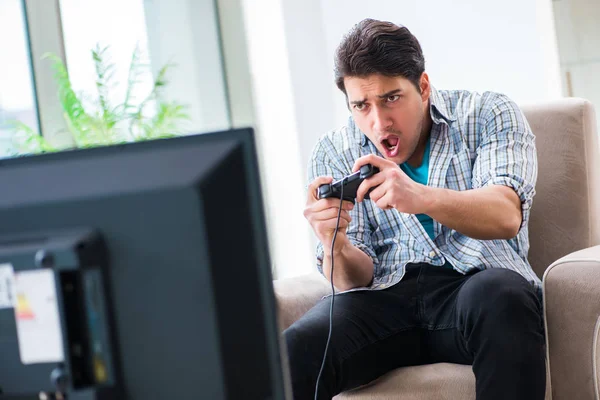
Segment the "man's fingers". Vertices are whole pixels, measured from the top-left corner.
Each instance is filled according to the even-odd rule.
[[[350,222],[342,217],[337,225],[337,219],[331,219],[323,221],[319,221],[315,223],[315,226],[318,231],[322,232],[335,230],[336,226],[340,230],[344,230],[348,227]]]
[[[372,176],[372,177],[368,178],[362,182],[357,191],[356,202],[362,202],[366,194],[371,188],[380,186],[381,184],[385,182],[385,176],[383,173],[379,173]]]
[[[317,212],[331,208],[333,208],[337,211],[339,208],[340,200],[336,198],[328,198],[326,199],[321,199],[311,205],[312,211]],[[342,201],[342,209],[349,210],[353,209],[354,205],[351,201]]]
[[[320,215],[326,215],[331,216],[331,218],[337,217],[338,212],[340,203],[339,204],[339,199],[322,199],[311,202],[305,207],[304,212],[304,216],[310,221],[321,220],[325,218]],[[342,206],[342,211],[347,213],[353,209],[354,205],[352,202],[347,201],[343,201]],[[321,214],[325,212],[329,214]]]
[[[313,221],[321,221],[334,220],[334,223],[337,218],[339,210],[331,208],[320,212],[313,215]],[[343,209],[340,214],[340,220],[343,219],[349,222],[352,220],[348,212]]]
[[[359,171],[361,167],[367,164],[370,164],[380,169],[381,170],[387,166],[394,165],[394,163],[385,159],[374,154],[371,154],[361,157],[356,160],[352,169],[353,172]]]
[[[355,207],[354,203],[350,201],[344,200],[342,203],[342,205],[343,209],[347,210],[351,210]]]
[[[318,200],[317,193],[319,186],[333,182],[333,178],[330,176],[321,176],[321,177],[314,178],[316,179],[308,186],[308,194],[307,192],[308,197],[307,201],[310,202]]]
[[[380,208],[381,209],[388,210],[394,208],[395,208],[395,204],[392,204],[393,198],[392,200],[392,196],[390,192],[387,192],[380,198],[375,202],[376,206]]]
[[[369,196],[372,201],[376,203],[381,198],[385,195],[387,190],[385,186],[385,184],[380,184],[380,185],[376,187],[370,192]]]

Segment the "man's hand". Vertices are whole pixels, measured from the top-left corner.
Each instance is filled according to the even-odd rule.
[[[340,200],[335,198],[318,199],[317,194],[318,187],[323,184],[331,183],[334,179],[330,177],[318,177],[310,185],[308,189],[308,196],[304,214],[323,246],[324,253],[323,258],[323,273],[328,280],[332,280],[331,273],[335,282],[335,287],[339,290],[348,290],[353,288],[367,286],[373,278],[374,268],[372,258],[351,243],[346,234],[347,227],[351,221],[349,211],[355,206],[351,202],[343,201],[338,230],[333,255],[335,259],[335,273],[332,268],[333,263],[331,243],[336,230],[337,217],[339,212]]]
[[[340,203],[340,200],[335,198],[318,199],[317,194],[318,187],[323,184],[327,184],[333,181],[333,177],[317,177],[310,185],[308,189],[308,196],[304,213],[305,218],[308,220],[319,241],[323,244],[325,254],[330,255],[332,240],[335,232]],[[350,201],[343,201],[334,253],[339,253],[349,242],[346,235],[346,230],[351,220],[349,212],[354,206]]]
[[[472,238],[481,240],[510,239],[516,236],[520,228],[522,216],[520,199],[513,189],[502,185],[492,185],[481,188],[461,191],[425,186],[415,182],[406,175],[396,164],[375,155],[369,155],[358,159],[353,167],[353,171],[359,170],[360,166],[369,163],[379,168],[380,172],[365,180],[360,186],[357,192],[357,201],[362,201],[369,189],[374,188],[370,195],[371,200],[380,208],[385,209],[395,208],[399,211],[410,214],[426,214],[443,225]]]
[[[393,162],[372,154],[360,158],[354,163],[353,172],[358,170],[367,163],[379,168],[380,172],[362,182],[358,189],[356,201],[361,202],[368,191],[373,188],[369,195],[371,200],[381,209],[390,209],[394,208],[403,213],[416,214],[422,213],[424,208],[424,203],[427,198],[426,193],[428,188],[412,180],[402,171],[398,165]]]

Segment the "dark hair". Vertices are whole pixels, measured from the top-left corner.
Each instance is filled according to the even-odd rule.
[[[344,76],[364,77],[374,74],[381,74],[387,76],[401,76],[411,81],[420,93],[420,78],[425,69],[425,62],[421,47],[416,37],[405,27],[396,25],[390,22],[381,21],[370,19],[364,19],[353,27],[351,31],[346,34],[336,51],[335,60],[335,81],[339,89],[346,94],[344,82]]]

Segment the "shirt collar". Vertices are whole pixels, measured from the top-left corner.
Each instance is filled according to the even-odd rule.
[[[449,111],[448,106],[444,99],[441,95],[435,88],[436,87],[431,86],[430,103],[430,112],[433,123],[439,124],[444,122],[447,124],[451,122],[456,120],[456,116]]]
[[[435,124],[445,123],[448,124],[451,122],[456,120],[456,116],[449,111],[448,106],[444,99],[438,91],[431,85],[430,104],[430,112],[432,120]],[[361,132],[361,146],[367,146],[368,142],[368,138],[365,134]],[[354,120],[351,115],[349,119],[354,129],[358,130],[359,129],[355,124]]]
[[[363,132],[359,130],[358,126],[356,126],[354,120],[352,116],[350,118],[351,122],[354,126],[354,129],[358,130],[360,133],[361,141],[361,145],[362,147],[366,147],[367,146],[369,142],[368,138]]]

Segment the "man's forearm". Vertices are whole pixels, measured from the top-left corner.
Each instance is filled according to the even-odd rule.
[[[456,191],[448,189],[427,187],[427,199],[424,213],[445,226],[472,238],[485,240],[498,239],[509,239],[515,237],[521,224],[521,214],[520,201],[514,189],[504,186],[493,185],[482,188],[464,191]]]
[[[347,238],[343,238],[345,243],[341,250],[334,254],[334,270],[333,281],[336,288],[343,291],[358,287],[368,286],[372,279],[374,267],[372,259],[361,250],[350,243]],[[330,281],[332,259],[330,251],[326,250],[324,255],[323,264],[323,271],[326,278]]]

